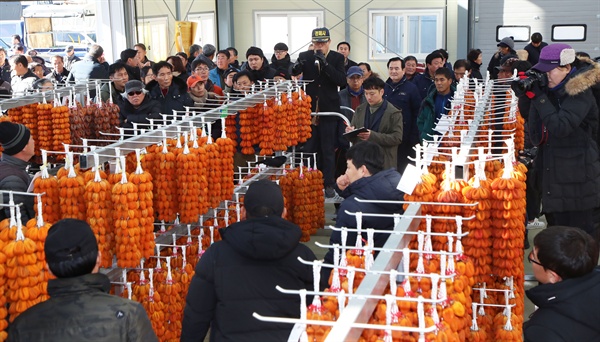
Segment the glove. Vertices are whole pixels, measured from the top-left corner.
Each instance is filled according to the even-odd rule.
[[[527,96],[531,99],[532,99],[545,93],[543,89],[540,87],[539,82],[534,82],[530,90],[531,91],[526,92],[526,96]]]
[[[534,83],[532,89],[528,90],[524,89],[523,88],[520,81],[529,77],[527,75],[525,72],[519,72],[517,75],[519,79],[520,80],[515,80],[511,82],[511,88],[514,92],[517,97],[527,96],[529,99],[533,99],[537,94],[532,91],[533,87],[537,86],[539,93],[543,93],[542,92],[537,83],[537,82]]]
[[[315,59],[318,60],[321,66],[321,68],[326,67],[328,64],[325,56],[321,51],[317,51],[316,53],[315,51]]]
[[[292,76],[296,76],[300,75],[303,71],[303,68],[304,64],[302,60],[298,59],[294,64],[292,68],[292,72],[291,74]]]

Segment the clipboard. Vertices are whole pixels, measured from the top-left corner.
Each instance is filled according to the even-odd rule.
[[[359,128],[343,134],[344,137],[348,139],[352,139],[356,137],[359,133],[368,132],[368,129],[364,128],[366,127],[363,127]]]

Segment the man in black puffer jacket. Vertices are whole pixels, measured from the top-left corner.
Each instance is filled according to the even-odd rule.
[[[539,63],[532,68],[545,76],[548,82],[538,81],[533,82],[531,90],[524,94],[531,99],[528,121],[530,137],[533,145],[538,146],[538,152],[535,160],[537,175],[541,179],[542,207],[549,225],[562,225],[580,228],[595,236],[593,220],[593,210],[600,206],[600,165],[599,150],[596,143],[599,126],[599,110],[591,88],[600,78],[600,65],[576,59],[574,50],[567,44],[556,43],[545,47],[542,51]]]
[[[534,247],[528,258],[531,264],[535,277],[541,284],[531,289],[526,291],[526,295],[538,308],[523,325],[524,338],[525,342],[541,342],[556,341],[567,342],[600,341],[600,269],[597,265],[599,255],[598,246],[595,240],[579,228],[560,226],[554,226],[541,231],[534,239]]]
[[[251,184],[245,195],[241,221],[220,230],[222,239],[208,248],[198,263],[187,295],[182,327],[181,342],[204,340],[210,326],[211,334],[210,341],[216,342],[221,341],[287,341],[293,325],[262,322],[252,316],[253,312],[267,316],[300,318],[300,296],[281,293],[274,288],[278,285],[286,289],[312,289],[313,281],[312,267],[300,263],[297,258],[312,261],[317,258],[308,247],[299,243],[301,231],[298,226],[284,219],[286,213],[284,207],[282,192],[278,185],[268,180],[261,180]]]
[[[404,194],[396,188],[402,176],[393,168],[383,170],[384,160],[384,152],[378,144],[368,141],[362,141],[352,146],[346,153],[347,165],[346,173],[337,179],[337,185],[344,200],[337,211],[336,227],[357,228],[356,216],[347,214],[346,211],[353,213],[360,212],[376,214],[385,214],[404,213],[401,203],[368,203],[355,201],[356,199],[369,200],[379,200],[402,201]],[[394,217],[382,217],[362,216],[362,228],[373,228],[377,230],[394,230]],[[375,247],[382,247],[390,234],[374,234],[374,240]],[[321,288],[325,288],[332,268],[323,267],[321,274]],[[337,244],[342,245],[341,231],[333,231],[330,240],[330,245]],[[348,232],[346,246],[354,246],[358,235],[354,232]],[[329,250],[325,256],[324,263],[333,264],[333,250]],[[366,231],[362,238],[367,238]]]
[[[55,278],[48,281],[47,287],[50,298],[27,309],[11,323],[8,334],[8,342],[48,341],[77,342],[86,341],[136,342],[158,342],[147,313],[141,303],[110,294],[111,284],[107,275],[99,272],[101,261],[96,238],[89,224],[84,221],[73,219],[63,219],[54,224],[48,232],[44,247],[44,254],[47,268]]]
[[[138,80],[130,80],[125,85],[125,91],[123,95],[123,100],[118,103],[120,110],[120,127],[133,128],[133,123],[146,124],[150,123],[149,119],[153,119],[157,120],[162,118],[160,114],[161,107],[159,102],[150,98],[146,93],[147,93],[142,82]],[[146,125],[139,128],[148,128]]]
[[[242,68],[242,70],[247,70],[253,75],[255,80],[259,81],[272,80],[276,73],[274,69],[270,67],[268,62],[263,52],[259,47],[252,46],[247,50],[246,55],[247,61]]]

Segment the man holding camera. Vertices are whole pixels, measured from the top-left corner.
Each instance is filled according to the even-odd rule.
[[[600,168],[599,151],[596,143],[599,111],[591,88],[600,78],[600,66],[590,61],[581,61],[575,57],[575,52],[569,45],[558,43],[542,48],[539,61],[528,73],[519,73],[522,79],[513,83],[513,89],[522,101],[530,100],[529,121],[530,138],[534,146],[538,146],[538,153],[535,160],[541,181],[542,197],[542,205],[549,225],[556,225],[578,227],[594,236],[593,209],[600,206]]]
[[[317,28],[312,31],[312,42],[315,50],[300,53],[299,57],[292,69],[293,79],[302,79],[309,82],[306,87],[306,92],[312,97],[312,112],[341,112],[338,88],[346,85],[346,75],[344,67],[344,56],[337,52],[330,50],[330,31],[326,28]],[[335,170],[335,151],[338,132],[337,127],[338,117],[332,116],[318,116],[313,120],[312,135],[305,145],[304,152],[312,153],[317,152],[319,167],[324,175],[325,194],[329,199],[335,196],[334,186],[335,182],[334,174]]]

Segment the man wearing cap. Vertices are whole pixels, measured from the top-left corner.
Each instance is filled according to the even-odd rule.
[[[215,94],[207,91],[205,86],[206,82],[196,75],[191,75],[193,76],[188,77],[187,82],[188,87],[190,96],[194,102],[195,110],[201,112],[206,111],[215,107],[218,103],[217,99]]]
[[[310,262],[316,259],[314,253],[306,246],[299,242],[303,232],[297,225],[285,220],[286,212],[280,187],[269,180],[264,179],[251,183],[244,197],[244,206],[241,212],[241,221],[220,230],[222,239],[209,247],[197,264],[188,292],[182,325],[181,341],[203,341],[209,329],[211,341],[285,341],[289,338],[292,324],[281,324],[259,321],[252,316],[253,312],[267,316],[300,318],[300,297],[280,293],[275,286],[292,290],[313,289],[313,274],[312,267],[301,263],[298,257]]]
[[[200,59],[196,58],[192,63],[192,74],[190,75],[195,75],[199,76],[202,80],[206,82],[205,87],[208,91],[214,93],[219,96],[224,96],[222,88],[216,85],[210,80],[209,76],[210,70],[209,66],[204,59]]]
[[[403,140],[398,149],[398,159],[397,168],[401,173],[409,162],[408,157],[414,157],[416,152],[412,149],[414,145],[420,143],[418,126],[417,125],[417,120],[422,99],[420,96],[417,86],[413,83],[407,80],[404,73],[405,67],[405,61],[398,57],[393,57],[387,61],[388,74],[389,76],[385,83],[384,94],[384,98],[395,107],[401,110],[403,123]]]
[[[295,78],[310,81],[305,88],[312,99],[312,112],[341,112],[338,87],[343,87],[346,83],[346,75],[344,67],[344,57],[340,53],[330,50],[331,39],[329,30],[325,27],[313,29],[312,34],[312,43],[315,49],[300,53],[291,73]],[[317,151],[319,166],[324,175],[325,195],[329,198],[335,197],[334,187],[335,183],[335,150],[338,137],[337,131],[339,118],[332,116],[321,116],[315,118],[310,139],[304,146],[304,152],[313,153]]]
[[[119,102],[115,102],[119,105],[120,111],[120,127],[133,128],[133,123],[148,124],[150,123],[149,119],[161,120],[161,104],[157,101],[147,96],[147,90],[145,90],[142,82],[138,80],[132,80],[125,83],[123,95],[119,94],[122,98]],[[147,128],[147,126],[143,126],[140,128]]]
[[[77,62],[81,60],[78,56],[75,55],[74,46],[70,45],[66,47],[64,51],[65,55],[65,61],[64,66],[69,72],[76,61]]]
[[[527,61],[534,65],[538,62],[541,51],[544,47],[548,45],[546,42],[543,42],[543,38],[540,32],[536,32],[532,34],[530,43],[523,48],[528,54]]]
[[[290,57],[288,53],[288,47],[285,43],[279,42],[274,47],[274,53],[271,59],[270,67],[278,72],[284,72],[288,74],[286,75],[291,75],[292,71],[293,64]]]
[[[231,93],[233,90],[234,82],[233,84],[233,79],[235,75],[239,72],[239,70],[233,67],[229,67],[224,73],[224,83],[223,92],[226,93]]]
[[[347,86],[339,91],[341,109],[341,113],[347,117],[350,122],[353,118],[354,112],[360,104],[366,102],[363,86],[363,70],[357,66],[351,66],[347,72]],[[338,141],[339,148],[336,149],[335,159],[336,161],[336,170],[335,175],[336,177],[343,174],[346,169],[346,162],[345,153],[349,147],[348,140],[343,137],[343,133],[345,132],[346,124],[340,121],[338,124],[338,136],[340,141]]]
[[[209,71],[209,78],[213,83],[221,88],[225,87],[224,86],[224,75],[225,71],[229,68],[229,60],[230,54],[228,50],[219,50],[217,53],[217,57],[216,68]]]
[[[350,111],[343,109],[342,113],[345,114],[351,121],[353,112],[358,106],[366,101],[364,94],[363,83],[363,70],[357,66],[351,66],[346,73],[347,86],[339,92],[341,106],[352,109],[352,111]]]
[[[543,47],[538,63],[532,68],[542,74],[539,80],[535,80],[527,93],[521,95],[519,87],[514,88],[524,101],[530,98],[529,127],[531,141],[538,147],[536,162],[539,162],[539,176],[541,180],[542,198],[542,205],[549,226],[560,225],[580,228],[594,236],[593,209],[600,206],[600,164],[597,140],[599,110],[592,92],[593,85],[600,81],[600,66],[594,62],[578,60],[575,56],[575,51],[567,44],[556,43]]]
[[[275,70],[269,66],[268,62],[263,52],[259,47],[251,46],[246,53],[247,62],[242,68],[242,70],[248,70],[253,76],[256,81],[272,80],[275,75]]]
[[[491,79],[498,79],[498,71],[499,71],[497,67],[500,67],[502,62],[502,58],[508,55],[517,55],[517,53],[514,49],[514,42],[513,37],[505,37],[497,44],[498,50],[491,58],[487,69]]]
[[[81,341],[85,340],[125,342],[142,341],[158,341],[144,307],[138,302],[109,294],[111,287],[110,280],[105,274],[99,273],[101,259],[96,238],[90,226],[84,221],[73,219],[63,219],[54,224],[49,230],[44,246],[44,251],[47,269],[56,278],[48,281],[49,299],[30,308],[16,318],[9,328],[8,341]]]
[[[112,82],[105,83],[101,88],[100,92],[101,100],[104,102],[108,101],[112,95],[112,101],[114,104],[118,104],[124,99],[121,95],[125,90],[125,84],[129,81],[129,77],[126,66],[123,62],[117,62],[109,65],[109,78]]]
[[[0,190],[23,192],[27,192],[29,186],[31,182],[31,178],[27,172],[29,165],[29,161],[34,154],[34,149],[35,143],[28,128],[23,125],[6,121],[0,123],[0,142],[3,148],[3,152],[0,161]],[[18,195],[14,194],[14,204],[23,203],[20,207],[22,221],[26,222],[35,216],[34,209],[34,201],[32,196]],[[0,212],[0,220],[10,216],[10,211],[8,207],[4,207]],[[9,204],[9,194],[4,194],[2,198],[4,204]]]

